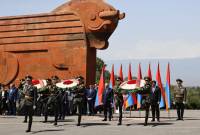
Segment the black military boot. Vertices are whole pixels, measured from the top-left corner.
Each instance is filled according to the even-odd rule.
[[[107,121],[107,117],[106,117],[101,121]]]
[[[120,122],[116,125],[122,125],[122,122]]]
[[[45,116],[45,121],[44,119],[43,123],[46,123],[48,118],[49,117]]]
[[[23,123],[27,123],[27,116],[25,116],[25,118],[23,122]]]
[[[144,126],[147,126],[148,119],[146,117],[145,120]]]
[[[81,121],[81,117],[79,115],[78,117],[78,121],[77,126],[80,126]]]
[[[32,123],[29,123],[28,126],[28,130],[27,128],[26,132],[30,132],[31,130]]]

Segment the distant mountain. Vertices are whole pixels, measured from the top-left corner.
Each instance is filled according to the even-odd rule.
[[[137,77],[138,63],[141,63],[142,67],[143,76],[145,76],[147,74],[148,64],[151,63],[152,74],[154,79],[155,79],[157,67],[157,64],[159,61],[160,65],[161,75],[163,83],[165,83],[166,79],[166,77],[167,63],[169,62],[171,66],[171,82],[172,84],[176,84],[175,80],[178,78],[179,78],[183,79],[185,87],[186,86],[200,86],[200,56],[199,58],[195,58],[177,59],[138,59],[126,60],[115,60],[105,61],[108,70],[111,70],[111,65],[114,64],[115,66],[115,74],[118,74],[120,65],[121,63],[123,66],[123,70],[124,76],[127,76],[128,68],[128,64],[131,63],[132,65],[132,75]]]

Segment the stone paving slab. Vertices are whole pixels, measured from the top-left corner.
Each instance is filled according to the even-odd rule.
[[[24,133],[27,127],[27,123],[22,123],[24,116],[0,116],[0,135],[24,135],[28,134],[49,135],[106,135],[126,135],[130,134],[141,135],[200,135],[200,110],[185,110],[185,117],[184,121],[176,121],[176,110],[171,110],[169,116],[169,113],[165,111],[161,111],[161,118],[160,122],[149,122],[149,126],[143,126],[144,118],[144,112],[132,111],[130,116],[130,112],[124,112],[123,126],[117,126],[117,114],[115,114],[112,121],[102,122],[103,116],[82,116],[82,125],[79,127],[76,126],[77,116],[66,117],[66,120],[58,122],[58,126],[53,126],[53,117],[50,117],[48,123],[42,123],[43,117],[34,117],[33,120],[34,120],[31,133]],[[148,120],[151,121],[151,118]]]

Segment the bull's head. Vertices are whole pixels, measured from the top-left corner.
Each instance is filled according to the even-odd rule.
[[[122,13],[122,15],[119,10],[117,10],[103,1],[104,0],[71,0],[70,2],[56,9],[54,12],[74,11],[80,15],[80,17],[84,24],[86,33],[88,38],[90,42],[90,47],[93,47],[99,49],[106,49],[108,46],[108,40],[111,35],[114,31],[118,24],[118,21],[124,18],[126,14]]]

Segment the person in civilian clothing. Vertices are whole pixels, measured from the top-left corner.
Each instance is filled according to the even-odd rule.
[[[89,107],[89,115],[94,115],[94,107],[96,95],[96,90],[93,85],[88,86],[91,88],[87,89],[86,94],[87,100]]]
[[[9,115],[16,115],[16,101],[17,101],[19,96],[18,91],[18,90],[15,86],[14,84],[10,84],[10,88],[8,92],[9,107]]]
[[[0,103],[1,101],[0,106],[0,114],[6,115],[6,114],[8,110],[8,93],[4,86],[5,85],[1,85],[0,94]]]
[[[157,86],[156,85],[156,81],[154,81],[156,80],[152,81],[152,87],[150,95],[151,102],[152,116],[152,121],[155,121],[155,113],[156,115],[157,120],[159,123],[160,117],[160,111],[159,106],[161,98],[161,91],[159,87]]]
[[[112,115],[112,106],[114,93],[112,88],[111,87],[110,89],[108,84],[104,85],[106,86],[106,88],[103,93],[103,99],[104,113],[104,117],[103,121],[107,121],[107,112],[109,112],[109,121],[111,121]]]

